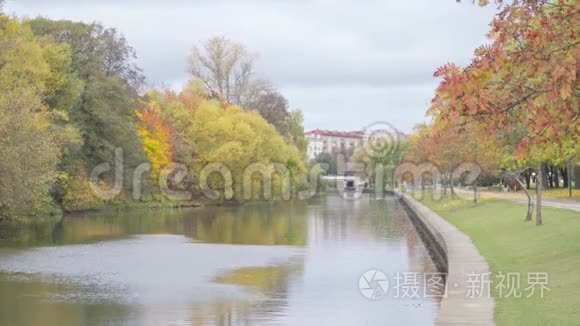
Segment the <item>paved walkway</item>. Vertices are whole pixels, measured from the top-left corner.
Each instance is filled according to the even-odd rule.
[[[401,200],[411,211],[411,217],[419,219],[443,248],[447,257],[447,297],[442,300],[436,323],[438,325],[494,325],[494,301],[490,294],[484,291],[482,295],[470,296],[474,293],[472,287],[478,283],[474,281],[473,275],[484,275],[490,272],[487,262],[480,254],[470,238],[444,219],[408,195],[397,192]]]
[[[485,198],[492,198],[497,199],[508,200],[519,203],[527,204],[527,200],[523,194],[516,194],[509,192],[505,193],[499,192],[485,191],[478,190],[479,196]],[[571,199],[542,199],[542,205],[557,208],[568,209],[576,211],[580,211],[580,201]],[[456,193],[459,193],[464,196],[468,195],[473,196],[473,190],[455,189]],[[535,200],[533,197],[533,202],[535,205]]]

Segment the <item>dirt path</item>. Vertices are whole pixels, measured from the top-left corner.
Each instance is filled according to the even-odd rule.
[[[510,200],[514,202],[520,203],[527,204],[527,199],[524,194],[509,192],[505,193],[501,192],[496,192],[484,190],[478,190],[479,198],[490,198],[506,200]],[[542,201],[542,205],[557,208],[568,209],[580,212],[580,201],[572,199],[545,199]],[[457,193],[463,196],[469,195],[473,197],[473,191],[471,190],[455,189]]]

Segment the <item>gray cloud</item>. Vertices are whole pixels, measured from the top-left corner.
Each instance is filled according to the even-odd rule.
[[[192,45],[215,35],[224,35],[243,43],[251,50],[259,54],[258,69],[282,89],[294,107],[304,109],[308,127],[353,129],[375,120],[385,120],[387,114],[407,132],[415,122],[422,121],[435,85],[432,75],[437,66],[452,61],[462,64],[467,63],[474,48],[483,42],[494,8],[481,8],[468,4],[457,4],[452,0],[437,1],[325,0],[277,1],[255,0],[187,1],[123,1],[53,0],[49,2],[37,0],[7,1],[6,11],[22,15],[31,16],[42,15],[57,19],[97,21],[119,29],[137,50],[140,64],[144,69],[151,83],[177,86],[186,79],[186,56]]]

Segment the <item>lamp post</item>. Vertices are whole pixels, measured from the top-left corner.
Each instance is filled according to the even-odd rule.
[[[568,159],[567,166],[567,171],[568,185],[569,197],[572,198],[572,160],[570,159]],[[578,182],[578,180],[575,181]]]

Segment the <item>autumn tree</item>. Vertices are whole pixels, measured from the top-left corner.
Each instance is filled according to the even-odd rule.
[[[438,69],[434,76],[441,78],[434,102],[428,113],[439,116],[445,125],[463,118],[466,123],[476,122],[483,125],[489,135],[497,131],[522,133],[516,155],[532,158],[538,166],[537,173],[542,177],[542,162],[552,159],[555,152],[562,157],[578,157],[580,134],[577,77],[578,38],[576,28],[579,17],[579,9],[573,1],[566,0],[557,2],[519,1],[500,5],[500,11],[493,20],[489,35],[491,43],[476,49],[474,58],[469,66],[462,68],[452,64],[448,64]],[[536,224],[541,225],[541,181],[537,188]]]
[[[160,143],[171,143],[173,161],[184,164],[188,169],[191,178],[184,181],[186,188],[194,192],[204,191],[200,187],[200,175],[206,167],[212,164],[221,164],[231,172],[235,199],[244,200],[243,186],[246,169],[255,163],[263,164],[267,166],[271,164],[281,164],[287,169],[294,188],[301,184],[305,172],[301,153],[291,140],[283,136],[257,112],[249,110],[206,97],[205,90],[197,88],[196,83],[189,83],[179,94],[172,91],[152,92],[148,95],[148,110],[155,112],[155,120],[162,119],[156,123],[171,129],[171,138],[156,136],[154,153],[162,154],[159,148]],[[207,179],[210,188],[221,193],[221,199],[225,198],[225,188],[224,179],[217,173],[211,173]],[[265,186],[263,176],[256,174],[253,179],[255,194]],[[280,176],[274,176],[275,193],[280,191]],[[153,159],[159,159],[158,154],[149,158],[153,166]],[[160,138],[171,141],[159,142]],[[151,152],[146,147],[145,152]],[[141,112],[141,119],[145,118]],[[150,130],[146,137],[150,137]]]
[[[447,124],[444,128],[440,126],[441,122],[435,117],[430,125],[416,125],[414,132],[409,138],[409,148],[406,154],[405,159],[418,165],[424,163],[434,164],[441,175],[444,195],[448,185],[452,196],[455,196],[454,184],[468,178],[474,180],[469,180],[473,189],[473,201],[477,206],[477,187],[480,180],[485,177],[492,177],[498,174],[504,149],[501,139],[494,136],[488,137],[482,137],[482,131],[475,125]],[[462,171],[462,166],[465,166],[466,171]]]
[[[173,161],[182,163],[188,166],[195,165],[196,149],[192,140],[194,136],[193,124],[195,111],[205,102],[210,100],[204,89],[196,82],[188,82],[180,93],[170,90],[165,90],[161,91],[155,90],[150,92],[146,95],[147,107],[157,113],[162,121],[171,131],[171,144]],[[195,180],[189,180],[188,183],[193,184]]]
[[[149,107],[136,113],[140,123],[137,130],[142,139],[145,153],[151,165],[151,174],[154,180],[158,179],[162,169],[172,163],[172,147],[171,130],[170,126],[163,121],[159,113],[154,110],[156,109]]]
[[[198,174],[201,168],[212,163],[219,163],[227,166],[232,173],[235,197],[241,200],[243,189],[243,177],[248,167],[255,163],[261,163],[267,165],[275,163],[281,164],[287,168],[291,182],[296,187],[305,171],[300,153],[296,147],[278,134],[275,129],[256,113],[245,111],[237,106],[229,106],[225,108],[221,108],[210,102],[205,102],[195,113],[193,126],[194,134],[193,141],[196,148],[196,161],[198,165],[194,168]],[[263,176],[256,175],[252,176],[256,193],[265,186]],[[274,178],[274,190],[281,191]]]

